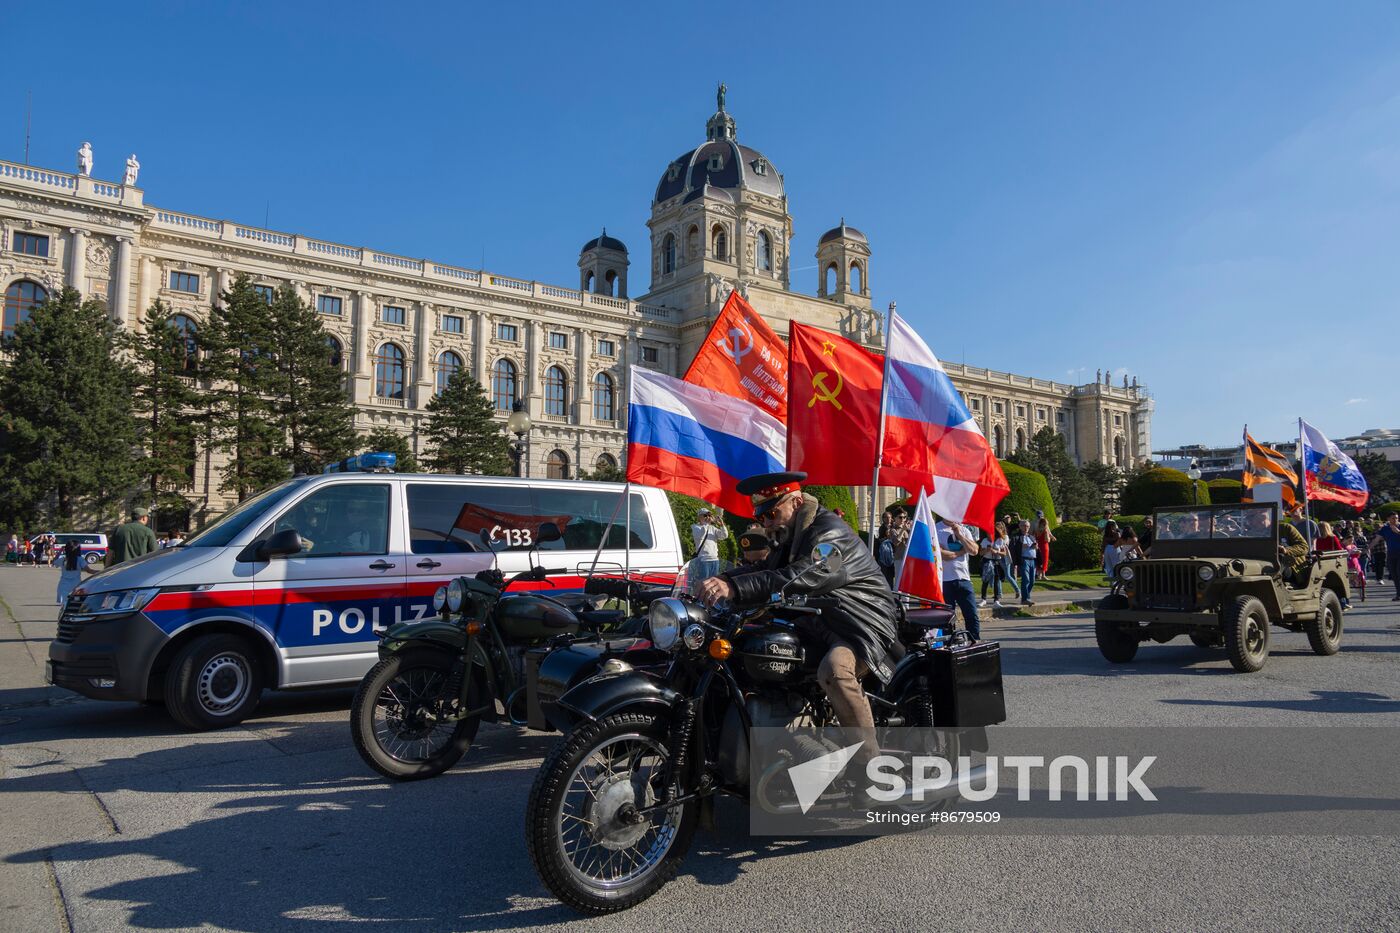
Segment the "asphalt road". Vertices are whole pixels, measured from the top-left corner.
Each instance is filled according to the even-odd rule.
[[[522,810],[536,766],[557,736],[486,726],[466,763],[434,781],[392,786],[370,776],[350,745],[347,722],[350,690],[268,696],[257,717],[237,729],[197,735],[181,734],[158,708],[88,701],[40,684],[41,663],[53,633],[50,571],[0,568],[0,593],[19,625],[0,607],[0,867],[0,928],[7,930],[221,929],[334,931],[349,926],[424,930],[565,928],[702,930],[923,929],[1211,929],[1400,929],[1400,838],[1377,836],[990,836],[928,832],[875,838],[776,842],[749,837],[743,810],[722,805],[717,831],[700,834],[676,881],[639,908],[602,920],[583,920],[554,902],[533,875],[522,840]],[[1303,636],[1275,631],[1272,660],[1260,675],[1233,675],[1223,657],[1181,643],[1145,647],[1133,666],[1109,669],[1093,645],[1091,620],[1082,615],[993,623],[985,633],[1002,639],[1010,721],[1020,725],[1299,725],[1400,726],[1400,613],[1385,595],[1348,614],[1344,652],[1333,659],[1312,656]],[[1394,784],[1377,795],[1400,797]]]

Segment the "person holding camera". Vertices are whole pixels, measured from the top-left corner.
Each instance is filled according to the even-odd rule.
[[[716,575],[719,570],[719,542],[729,537],[728,529],[722,518],[718,518],[707,508],[701,508],[698,513],[697,522],[690,527],[695,549],[695,581],[703,581]]]

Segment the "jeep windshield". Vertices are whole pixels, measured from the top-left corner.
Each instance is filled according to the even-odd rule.
[[[1150,556],[1156,558],[1189,557],[1251,557],[1270,561],[1276,556],[1278,512],[1274,503],[1244,503],[1230,505],[1159,509],[1154,514],[1156,533]]]
[[[223,547],[247,527],[262,518],[269,510],[285,501],[289,496],[308,482],[311,477],[303,477],[285,482],[241,503],[212,524],[182,543],[181,547]]]

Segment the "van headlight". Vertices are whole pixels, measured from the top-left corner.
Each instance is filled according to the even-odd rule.
[[[1125,564],[1118,569],[1118,575],[1123,582],[1130,582],[1134,579],[1135,573],[1134,569],[1130,566]]]
[[[1201,581],[1208,583],[1215,577],[1215,568],[1209,565],[1203,565],[1198,570],[1198,576]]]
[[[446,601],[449,611],[455,613],[460,611],[465,597],[465,586],[460,578],[455,578],[447,584],[445,595]]]
[[[669,650],[675,646],[679,637],[683,621],[687,619],[688,614],[684,602],[674,598],[663,598],[652,603],[649,614],[648,624],[652,641],[655,647],[664,651]]]
[[[447,600],[447,588],[441,585],[433,594],[432,602],[435,612],[441,613]]]
[[[161,591],[158,587],[136,589],[116,590],[90,594],[84,597],[80,606],[76,611],[80,615],[108,616],[129,614],[140,611]]]

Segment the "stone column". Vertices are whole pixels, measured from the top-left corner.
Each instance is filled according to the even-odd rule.
[[[216,267],[214,271],[214,277],[213,288],[211,292],[211,307],[217,307],[221,302],[223,293],[229,288],[230,282],[230,278],[228,270],[222,267]]]
[[[490,338],[491,318],[487,312],[478,310],[475,314],[475,333],[473,347],[473,368],[475,377],[480,384],[490,392],[488,369],[490,365],[487,349]]]
[[[70,235],[69,246],[70,253],[68,270],[69,276],[68,285],[81,293],[86,291],[86,263],[87,235],[85,230],[76,227],[67,229]]]
[[[542,412],[542,399],[537,397],[536,389],[539,385],[540,375],[536,372],[540,364],[539,358],[540,326],[537,321],[531,320],[526,325],[525,335],[526,339],[526,362],[521,396],[528,399],[529,412],[532,419],[537,419]]]
[[[370,404],[373,374],[369,362],[369,323],[373,316],[374,308],[373,296],[366,292],[356,292],[353,307],[353,334],[350,370],[354,388],[353,397],[356,403],[362,405]]]
[[[621,377],[618,381],[618,397],[616,401],[615,409],[619,428],[626,433],[628,426],[628,401],[630,397],[630,375],[635,362],[633,356],[635,352],[630,334],[624,334],[617,339],[618,350],[623,364]],[[625,468],[625,454],[621,465]]]
[[[433,305],[428,302],[417,302],[414,324],[414,362],[417,390],[415,394],[415,405],[420,408],[426,405],[434,393],[436,376],[431,355],[429,335],[435,319]]]
[[[589,378],[587,362],[591,351],[591,334],[588,330],[580,329],[576,332],[576,362],[574,424],[579,425],[592,422],[591,412],[588,406],[591,404],[591,382]]]
[[[119,236],[115,239],[117,243],[111,312],[113,319],[124,326],[129,322],[131,281],[134,246],[134,238],[129,236]]]
[[[147,310],[150,306],[159,288],[158,280],[160,273],[153,259],[142,255],[138,262],[138,273],[137,290],[138,298],[135,318],[132,323],[132,330],[140,330],[139,324]]]

